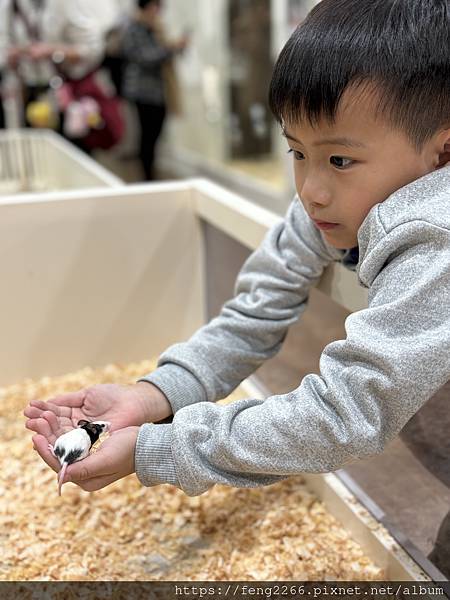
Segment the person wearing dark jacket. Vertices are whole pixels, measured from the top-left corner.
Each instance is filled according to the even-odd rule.
[[[124,97],[133,102],[136,106],[140,128],[140,142],[139,155],[146,181],[154,179],[154,169],[155,147],[162,130],[167,111],[168,100],[166,82],[167,71],[174,56],[185,49],[187,42],[187,38],[183,37],[178,41],[170,43],[166,42],[162,33],[159,18],[161,6],[160,0],[138,0],[138,9],[134,18],[126,29],[123,39],[123,53],[126,63],[124,74],[122,93]]]

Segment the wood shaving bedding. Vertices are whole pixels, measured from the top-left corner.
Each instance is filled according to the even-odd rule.
[[[18,581],[37,580],[139,581],[158,580],[368,580],[383,579],[383,571],[364,555],[360,547],[305,486],[300,476],[267,487],[252,489],[236,489],[218,485],[199,497],[189,497],[172,486],[142,487],[134,474],[95,493],[85,492],[72,483],[64,485],[61,499],[57,494],[56,476],[32,449],[31,433],[24,429],[23,409],[32,398],[46,399],[62,392],[71,391],[97,383],[132,383],[156,367],[155,360],[125,365],[109,365],[102,369],[87,368],[64,376],[29,380],[0,389],[0,427],[2,432],[0,486],[0,580]],[[236,400],[247,396],[239,387],[226,401]]]

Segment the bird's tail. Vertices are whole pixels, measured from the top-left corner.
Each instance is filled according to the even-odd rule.
[[[67,467],[67,463],[65,462],[64,462],[58,474],[58,495],[61,496],[61,491],[62,485]]]

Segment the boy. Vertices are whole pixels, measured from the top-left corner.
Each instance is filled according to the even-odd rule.
[[[69,467],[67,479],[92,492],[134,471],[145,486],[171,482],[190,495],[200,494],[216,483],[245,487],[270,484],[295,473],[332,471],[353,460],[381,452],[386,444],[450,376],[450,168],[445,166],[450,159],[450,12],[448,0],[323,0],[291,37],[275,65],[269,100],[293,154],[297,194],[283,222],[271,230],[258,250],[246,262],[238,278],[235,297],[223,306],[222,313],[185,343],[172,346],[160,357],[159,368],[134,386],[97,386],[45,402],[35,401],[25,410],[37,450],[49,465],[59,470],[46,445],[80,418],[109,420],[116,431],[97,453]],[[288,328],[304,310],[308,293],[328,263],[352,257],[359,246],[357,273],[361,284],[369,288],[369,308],[351,315],[346,322],[347,339],[330,343],[322,353],[319,375],[308,375],[294,391],[262,400],[248,399],[225,406],[214,405],[279,349]],[[149,425],[174,413],[173,423]]]

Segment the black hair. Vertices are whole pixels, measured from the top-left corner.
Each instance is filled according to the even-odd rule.
[[[161,0],[138,0],[138,5],[140,9],[144,9],[150,4],[155,4],[159,6],[161,5]]]
[[[375,92],[377,115],[381,114],[393,127],[404,131],[416,148],[420,150],[425,142],[442,127],[450,126],[450,0],[322,0],[296,29],[284,47],[276,63],[270,85],[269,102],[272,112],[280,123],[307,120],[314,126],[322,117],[333,123],[343,92],[350,87],[362,92]]]

